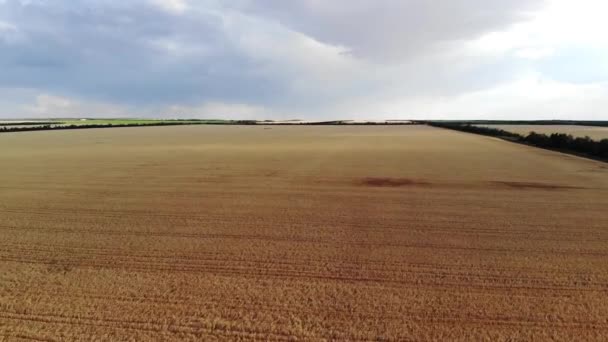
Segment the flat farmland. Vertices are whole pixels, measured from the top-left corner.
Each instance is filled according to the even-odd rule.
[[[74,341],[89,340],[169,341],[174,340],[571,340],[604,341],[608,338],[608,164],[480,136],[424,126],[175,126],[165,127],[98,129],[0,134],[0,340]]]
[[[593,139],[598,141],[604,139],[608,139],[608,127],[589,126],[569,125],[477,125],[479,126],[500,129],[526,136],[532,131],[543,134],[549,135],[553,133],[560,133],[569,134],[575,137],[583,137],[588,136]]]

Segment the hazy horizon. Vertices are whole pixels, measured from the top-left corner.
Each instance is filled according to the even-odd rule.
[[[444,118],[428,119],[409,119],[405,118],[393,119],[351,119],[347,118],[314,120],[306,119],[289,118],[283,119],[255,118],[244,119],[225,117],[221,118],[215,117],[209,117],[201,118],[184,116],[180,117],[150,117],[134,116],[112,117],[102,117],[75,116],[71,117],[12,117],[0,118],[0,121],[23,121],[27,120],[38,121],[49,120],[53,121],[66,120],[160,120],[180,120],[184,121],[191,120],[199,120],[203,121],[222,120],[228,121],[232,120],[236,121],[241,120],[257,121],[261,122],[266,121],[289,122],[289,121],[298,122],[346,121],[363,122],[367,121],[372,122],[402,122],[413,121],[417,122],[434,121],[456,121],[460,122],[473,121],[488,121],[521,122],[547,121],[566,122],[570,121],[579,122],[604,122],[608,120],[604,119],[591,120],[577,119],[491,119],[479,118],[469,119],[465,118],[457,119]]]

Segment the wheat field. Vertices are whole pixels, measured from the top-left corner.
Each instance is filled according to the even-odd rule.
[[[475,135],[424,126],[178,126],[0,134],[0,340],[20,341],[325,340],[562,340],[608,340],[608,164]]]

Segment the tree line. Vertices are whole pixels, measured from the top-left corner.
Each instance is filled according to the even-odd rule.
[[[0,133],[34,131],[57,130],[84,129],[99,128],[128,127],[160,126],[190,125],[207,124],[249,125],[255,124],[255,121],[249,120],[221,121],[179,122],[181,121],[179,120],[168,122],[161,122],[137,123],[111,124],[88,124],[78,125],[74,124],[68,125],[64,125],[53,123],[53,125],[45,124],[36,126],[18,127],[0,125]]]
[[[53,125],[62,124],[62,122],[57,121],[55,122],[51,121],[45,122],[47,121],[30,121],[22,122],[17,121],[13,122],[4,122],[0,123],[0,126],[30,126],[49,125]]]
[[[22,127],[0,126],[0,133],[17,132],[34,131],[57,130],[83,129],[98,128],[126,127],[156,126],[175,125],[183,125],[186,123],[171,122],[173,123],[140,123],[118,124],[95,124],[77,125],[73,124],[69,125],[46,125],[32,126]]]
[[[495,128],[477,126],[469,124],[440,122],[427,122],[432,126],[451,129],[466,132],[502,138],[508,140],[547,149],[590,157],[596,159],[608,161],[608,139],[603,139],[599,141],[594,140],[589,137],[575,137],[569,134],[561,133],[553,133],[549,135],[534,132],[530,132],[527,136]]]
[[[432,121],[438,123],[459,124],[482,125],[570,125],[587,126],[608,127],[608,121],[595,121],[573,120],[457,120],[453,121]]]

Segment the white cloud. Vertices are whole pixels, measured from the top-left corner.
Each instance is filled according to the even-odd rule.
[[[510,81],[486,88],[456,95],[442,96],[423,94],[399,96],[397,92],[379,94],[373,97],[351,98],[341,102],[337,102],[326,108],[314,118],[345,119],[490,119],[516,120],[555,119],[604,120],[608,119],[604,108],[608,108],[608,82],[589,84],[575,84],[547,79],[534,72],[528,74],[524,74]]]
[[[9,44],[18,42],[22,38],[20,34],[19,30],[17,26],[8,22],[4,22],[0,20],[0,42],[4,41],[5,43]]]
[[[272,113],[269,109],[262,107],[247,104],[233,103],[211,102],[195,106],[174,105],[160,111],[162,112],[161,116],[168,118],[178,118],[183,117],[207,119],[239,119],[243,120],[250,119],[261,119],[267,117],[277,117],[277,114]]]
[[[186,0],[151,0],[153,4],[166,11],[176,14],[180,14],[185,12],[188,8],[189,7]]]
[[[510,53],[518,57],[534,59],[538,59],[556,54],[560,49],[585,46],[595,48],[608,49],[608,43],[608,22],[604,16],[608,11],[608,2],[601,0],[549,0],[543,9],[532,14],[532,20],[518,23],[506,30],[489,32],[471,43],[471,47],[477,49],[482,52],[493,53],[500,55]]]
[[[223,28],[227,38],[233,43],[235,48],[249,60],[256,63],[256,68],[251,72],[261,75],[279,78],[288,79],[289,83],[287,89],[292,92],[303,94],[318,90],[319,85],[323,86],[326,91],[336,91],[346,83],[351,82],[362,76],[364,63],[349,55],[345,47],[322,43],[304,34],[292,30],[281,25],[238,13],[233,13],[223,16]]]
[[[42,94],[36,97],[36,104],[29,108],[35,113],[47,115],[56,111],[62,112],[73,107],[74,103],[68,99],[63,97],[55,96],[46,94]]]
[[[453,98],[446,99],[429,106],[429,116],[437,118],[445,117],[460,118],[480,118],[489,117],[501,119],[521,119],[525,120],[540,119],[569,119],[592,120],[606,120],[605,109],[608,105],[608,83],[590,84],[573,84],[544,79],[538,75],[531,74],[511,82],[497,86],[493,88],[466,94]]]
[[[252,119],[281,117],[287,113],[275,113],[270,109],[254,105],[242,103],[208,102],[195,105],[162,105],[135,107],[105,102],[80,100],[73,98],[43,93],[37,93],[32,89],[22,89],[9,91],[0,88],[0,108],[10,106],[14,108],[10,115],[0,113],[0,117],[7,117],[16,118],[20,117],[33,118],[54,118],[77,117],[104,118],[136,116],[134,117],[170,118],[233,119]],[[17,103],[8,104],[5,97],[20,98]]]
[[[34,118],[51,118],[74,117],[119,117],[131,115],[133,112],[127,108],[121,106],[98,102],[88,101],[81,101],[65,97],[48,94],[39,94],[34,98],[34,103],[22,105],[17,112],[21,117]]]

